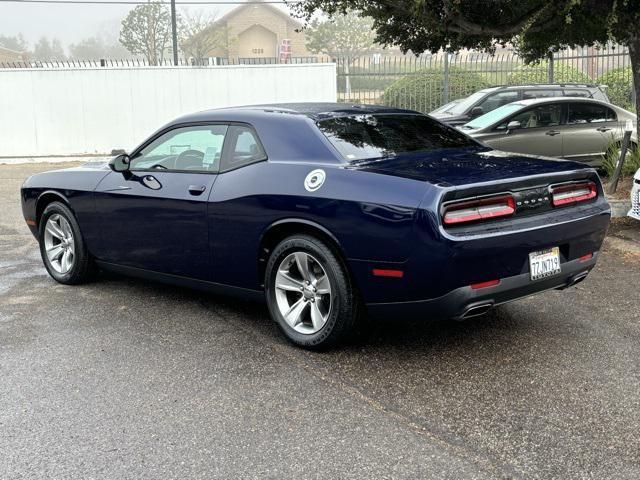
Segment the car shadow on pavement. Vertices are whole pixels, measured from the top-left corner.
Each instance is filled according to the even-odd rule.
[[[508,307],[499,307],[481,316],[459,321],[444,318],[406,319],[399,318],[385,319],[363,318],[350,338],[345,344],[322,353],[330,355],[335,352],[350,353],[373,349],[401,349],[405,352],[438,349],[464,350],[467,356],[480,342],[489,341],[494,345],[503,343],[506,348],[523,336],[528,336],[541,327],[527,317],[511,311]],[[105,287],[121,289],[120,284],[125,284],[132,298],[143,298],[152,292],[157,306],[166,303],[167,308],[178,302],[197,303],[202,310],[200,315],[213,317],[233,324],[252,336],[260,337],[260,341],[273,342],[298,351],[296,347],[289,344],[269,317],[266,304],[187,288],[129,278],[115,274],[103,272],[97,282],[103,282]]]

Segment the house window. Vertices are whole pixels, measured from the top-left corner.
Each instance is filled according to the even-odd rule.
[[[264,49],[262,48],[253,48],[252,51],[253,54],[262,54],[264,53]]]

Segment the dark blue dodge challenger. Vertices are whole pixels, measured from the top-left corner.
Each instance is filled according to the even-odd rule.
[[[460,319],[482,314],[496,305],[549,289],[561,289],[580,282],[595,265],[611,214],[595,171],[580,163],[509,154],[489,149],[461,133],[417,112],[381,107],[338,104],[285,104],[212,110],[185,116],[160,129],[130,154],[117,156],[108,164],[90,163],[80,167],[38,174],[29,178],[21,189],[24,218],[38,240],[44,264],[54,280],[67,284],[83,283],[99,268],[166,282],[261,298],[265,296],[271,316],[291,342],[309,348],[329,346],[343,339],[361,315],[436,315]]]

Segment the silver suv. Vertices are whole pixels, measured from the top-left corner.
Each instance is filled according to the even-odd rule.
[[[447,124],[455,126],[464,124],[503,105],[516,101],[538,98],[559,97],[570,97],[589,98],[609,103],[609,99],[606,93],[606,86],[591,84],[567,83],[563,84],[538,84],[520,85],[498,86],[484,89],[474,93],[468,97],[454,101],[431,112],[430,115]]]

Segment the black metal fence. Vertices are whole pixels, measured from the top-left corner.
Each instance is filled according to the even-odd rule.
[[[513,51],[500,51],[493,55],[475,52],[413,56],[389,56],[375,55],[357,58],[302,57],[289,58],[285,63],[299,64],[304,63],[335,62],[337,66],[337,97],[340,102],[375,104],[384,104],[428,112],[450,101],[467,96],[480,89],[493,85],[530,83],[580,83],[606,85],[608,94],[613,103],[630,110],[635,110],[635,99],[630,62],[627,49],[613,44],[602,48],[588,47],[558,52],[551,57],[536,64],[528,65]],[[62,60],[0,63],[0,68],[88,68],[111,67],[149,67],[150,63],[142,59],[129,59],[119,60],[103,59],[99,60]],[[258,58],[209,58],[196,61],[192,59],[180,59],[179,66],[209,67],[238,64],[280,64],[280,58],[272,57]],[[163,59],[158,66],[172,66],[172,59]]]
[[[152,66],[167,67],[174,66],[173,59],[163,59],[152,64],[147,59],[136,58],[127,59],[104,59],[92,60],[58,59],[43,61],[38,60],[30,61],[8,61],[0,62],[0,68],[26,69],[49,68],[88,68],[111,67],[148,67]],[[233,58],[214,57],[201,59],[178,59],[178,66],[196,66],[201,67],[205,66],[238,65],[276,64],[281,63],[295,64],[316,63],[328,60],[326,58],[315,57],[292,57],[283,62],[277,57]]]
[[[635,101],[631,68],[627,49],[617,46],[610,45],[599,49],[592,47],[558,52],[551,57],[536,64],[528,65],[514,52],[502,51],[492,55],[474,52],[416,56],[391,57],[375,56],[364,58],[341,58],[336,60],[337,67],[338,100],[344,102],[382,104],[428,112],[453,100],[467,96],[480,89],[490,86],[507,84],[574,83],[606,85],[607,92],[613,103],[630,110],[635,110]]]

